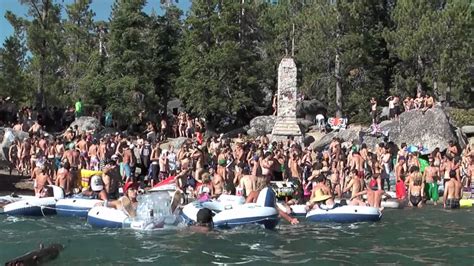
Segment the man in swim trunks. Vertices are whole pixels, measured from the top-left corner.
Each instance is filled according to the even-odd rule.
[[[449,173],[450,180],[445,183],[445,186],[443,198],[443,202],[444,208],[448,208],[455,209],[460,207],[460,198],[462,191],[462,187],[461,183],[456,177],[456,171],[452,169]]]
[[[435,206],[436,205],[439,198],[438,191],[438,186],[437,182],[439,179],[439,167],[434,166],[434,158],[430,157],[429,158],[429,166],[425,168],[423,175],[425,182],[425,186],[424,191],[426,196],[426,200],[432,200]]]
[[[55,185],[61,187],[64,191],[66,195],[68,195],[72,193],[72,191],[71,180],[69,172],[70,167],[69,162],[65,161],[61,163],[60,170],[59,168],[57,174],[56,178]]]

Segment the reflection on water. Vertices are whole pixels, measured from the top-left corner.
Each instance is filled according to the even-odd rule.
[[[303,222],[299,225],[293,226],[283,222],[274,232],[257,228],[241,228],[204,234],[190,232],[184,229],[149,232],[140,232],[129,230],[93,229],[83,220],[58,217],[33,218],[0,216],[0,263],[38,247],[39,243],[60,243],[67,246],[58,259],[53,261],[52,265],[62,265],[66,264],[89,265],[103,264],[109,265],[139,263],[166,264],[229,264],[233,265],[248,264],[346,264],[350,265],[395,263],[400,264],[443,264],[472,265],[474,261],[474,214],[472,209],[449,211],[432,206],[422,209],[386,210],[381,222],[375,223],[339,224],[319,224]]]

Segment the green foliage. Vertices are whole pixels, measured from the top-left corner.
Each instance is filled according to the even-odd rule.
[[[146,0],[115,0],[110,22],[96,22],[90,6],[92,0],[77,0],[67,6],[58,0],[18,0],[29,9],[26,19],[7,11],[5,15],[16,31],[14,35],[5,40],[0,51],[0,96],[10,95],[24,103],[72,105],[79,96],[86,105],[97,106],[110,111],[126,125],[142,110],[147,110],[151,116],[165,109],[170,98],[179,97],[190,112],[207,118],[212,123],[229,116],[237,119],[239,123],[246,123],[251,117],[270,111],[271,101],[267,98],[277,87],[277,68],[282,57],[294,54],[298,69],[298,87],[308,99],[316,98],[328,107],[328,114],[332,116],[336,111],[336,95],[342,99],[342,114],[353,122],[368,122],[369,97],[376,97],[381,106],[388,95],[413,96],[419,90],[429,91],[439,101],[445,100],[453,106],[470,107],[474,101],[472,67],[473,27],[472,16],[474,7],[469,1],[459,0],[361,0],[357,1],[305,0],[254,1],[220,0],[195,0],[183,21],[183,13],[168,1],[160,2],[166,7],[164,15],[146,14],[143,10]],[[98,25],[109,30],[98,34]],[[340,64],[339,72],[336,67],[336,54]],[[340,84],[340,93],[336,93],[336,83]]]
[[[460,127],[468,125],[474,125],[474,109],[467,109],[469,110],[454,108],[448,108],[448,113],[454,123],[457,127]]]
[[[185,23],[183,37],[183,51],[181,59],[181,75],[178,80],[178,86],[177,90],[179,97],[183,100],[190,111],[212,120],[216,120],[223,116],[233,116],[241,118],[240,114],[252,109],[261,98],[259,83],[262,79],[259,72],[260,66],[258,62],[260,57],[257,53],[256,43],[251,30],[257,28],[256,16],[252,15],[252,6],[229,0],[223,1],[194,1]],[[242,13],[249,14],[246,19],[242,19]]]

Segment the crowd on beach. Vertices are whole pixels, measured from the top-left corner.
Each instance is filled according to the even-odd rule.
[[[62,187],[67,195],[79,193],[106,201],[109,207],[128,206],[128,213],[132,213],[138,189],[146,190],[171,177],[179,191],[191,198],[204,199],[216,198],[223,194],[243,195],[247,202],[255,202],[259,192],[271,182],[291,182],[291,193],[287,193],[284,199],[287,205],[306,204],[307,210],[318,208],[321,204],[336,205],[334,199],[345,199],[346,204],[368,206],[382,209],[381,201],[392,189],[390,180],[396,180],[395,190],[398,200],[407,201],[410,206],[420,207],[429,200],[438,204],[438,185],[444,185],[443,204],[444,208],[457,208],[464,190],[469,191],[474,174],[474,150],[471,145],[461,150],[454,142],[443,152],[438,149],[427,155],[421,155],[422,145],[418,150],[404,143],[400,147],[385,139],[375,148],[368,147],[365,143],[334,138],[327,149],[321,151],[313,150],[290,137],[285,141],[272,141],[265,135],[255,138],[249,138],[240,134],[235,138],[225,138],[221,135],[204,138],[205,124],[203,119],[195,118],[186,113],[180,113],[170,128],[166,119],[162,119],[159,123],[147,122],[145,131],[137,135],[109,134],[96,138],[94,132],[80,131],[78,127],[69,128],[61,135],[49,136],[37,121],[27,129],[20,121],[12,127],[16,130],[28,131],[29,137],[22,141],[16,139],[9,149],[8,158],[20,174],[29,175],[34,182],[35,194],[40,197],[48,194],[48,183]],[[182,145],[175,147],[167,142],[170,137],[185,137],[186,141]],[[431,103],[427,95],[423,104],[417,108],[429,108]],[[120,186],[128,200],[125,205],[119,195]],[[95,175],[82,175],[82,170],[92,171]],[[421,156],[428,161],[429,165],[421,165]],[[288,222],[297,223],[297,219],[287,216]]]

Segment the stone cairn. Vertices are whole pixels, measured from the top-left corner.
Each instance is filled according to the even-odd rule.
[[[279,65],[278,72],[277,116],[275,124],[272,131],[272,140],[276,141],[285,140],[292,136],[296,141],[303,142],[303,134],[297,122],[296,115],[297,93],[297,67],[292,57],[284,57]]]

